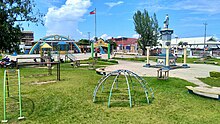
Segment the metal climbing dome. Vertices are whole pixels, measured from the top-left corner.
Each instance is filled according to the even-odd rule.
[[[139,76],[135,73],[131,71],[127,70],[116,70],[105,75],[99,80],[97,85],[95,88],[93,95],[93,102],[107,102],[109,108],[111,105],[112,104],[120,104],[121,102],[125,102],[127,105],[129,101],[129,106],[131,107],[137,103],[137,101],[142,101],[142,103],[146,103],[147,102],[148,104],[153,100],[154,96],[153,90],[152,89],[143,78]]]

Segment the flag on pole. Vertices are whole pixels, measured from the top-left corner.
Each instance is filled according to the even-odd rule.
[[[96,10],[94,10],[89,13],[91,14],[96,14]]]

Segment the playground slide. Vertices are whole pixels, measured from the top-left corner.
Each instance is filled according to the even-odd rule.
[[[39,48],[40,43],[39,42],[35,43],[35,44],[31,49],[29,52],[29,54],[33,54],[34,50],[38,48]]]
[[[68,58],[72,61],[76,61],[78,59],[72,54],[69,53],[65,56]]]
[[[99,47],[100,49],[100,54],[106,54],[103,48],[101,46]]]
[[[74,43],[74,45],[78,51],[78,53],[82,53],[80,48],[79,47],[79,46]]]

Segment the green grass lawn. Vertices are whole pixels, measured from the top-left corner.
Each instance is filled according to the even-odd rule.
[[[141,57],[127,58],[113,57],[113,59],[120,60],[134,61],[137,61],[144,62],[148,59],[145,57]],[[155,56],[150,56],[149,59],[156,62],[157,57]]]
[[[218,87],[220,87],[220,76],[219,78],[213,77],[208,77],[206,78],[199,78],[201,81],[211,86]]]
[[[21,71],[22,88],[23,100],[23,109],[26,120],[20,122],[28,124],[32,123],[37,124],[41,123],[49,124],[60,123],[64,124],[81,123],[95,123],[93,124],[102,123],[116,124],[123,123],[132,123],[136,124],[141,123],[168,124],[177,123],[218,124],[220,121],[220,102],[216,100],[204,98],[199,96],[188,93],[185,86],[193,84],[177,78],[170,78],[166,81],[157,79],[153,77],[146,77],[145,79],[150,85],[154,91],[155,98],[149,106],[147,103],[135,104],[131,109],[128,103],[122,106],[119,104],[113,103],[111,108],[107,108],[107,102],[99,103],[93,103],[92,101],[93,91],[98,81],[103,76],[95,74],[97,73],[93,70],[89,70],[83,67],[75,68],[71,67],[69,63],[61,64],[61,80],[55,83],[51,83],[39,85],[33,84],[34,83],[56,79],[55,67],[53,70],[53,76],[42,76],[47,74],[47,69],[31,68],[22,68]],[[13,109],[9,114],[9,123],[17,123],[16,105],[11,105],[9,110]],[[1,111],[0,118],[3,119],[3,102],[0,102],[0,109]],[[0,69],[0,78],[3,79],[3,69]],[[0,92],[2,92],[2,80],[1,82]],[[2,93],[0,93],[0,97],[2,98]],[[15,101],[13,98],[11,101]]]

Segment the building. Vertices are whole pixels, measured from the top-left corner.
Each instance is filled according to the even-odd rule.
[[[171,42],[171,48],[173,49],[174,53],[181,54],[182,54],[182,45],[180,45],[180,42],[187,42],[188,44],[188,55],[191,56],[200,56],[204,55],[204,52],[210,55],[210,56],[219,57],[220,55],[220,41],[217,40],[217,38],[209,36],[208,36],[204,42],[204,37],[200,37],[186,38],[180,38],[172,39]]]
[[[137,39],[135,38],[130,38],[122,37],[120,38],[112,38],[113,42],[115,42],[117,45],[117,51],[132,52],[137,52],[138,48],[138,46]]]
[[[22,31],[22,38],[21,38],[19,47],[21,51],[21,52],[26,53],[28,53],[28,50],[29,52],[32,46],[32,42],[34,41],[34,32],[32,31]]]

